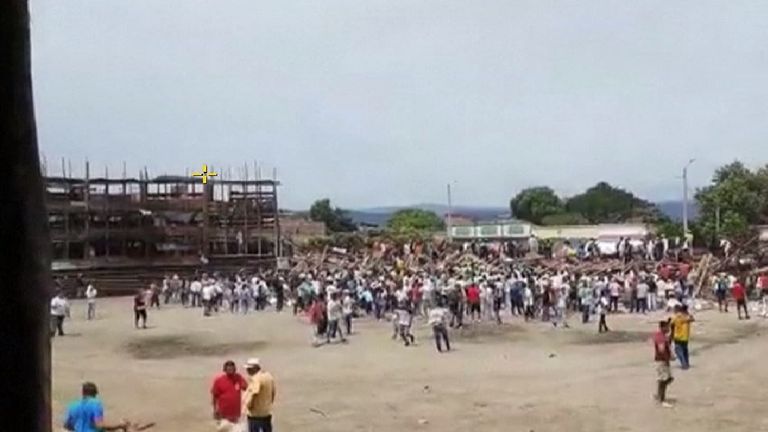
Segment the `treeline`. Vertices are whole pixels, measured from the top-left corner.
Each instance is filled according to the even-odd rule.
[[[653,204],[637,197],[631,193],[604,182],[600,182],[582,193],[566,199],[561,198],[548,186],[539,186],[527,188],[521,191],[511,199],[510,204],[511,214],[517,218],[541,225],[559,225],[609,223],[613,223],[633,221],[642,222],[656,222],[664,217]]]
[[[513,215],[520,219],[543,225],[613,223],[640,222],[655,224],[659,232],[671,237],[683,235],[681,224],[668,218],[654,204],[639,198],[632,193],[604,182],[600,182],[582,193],[566,199],[560,198],[550,187],[540,186],[526,188],[515,195],[510,202],[510,208]],[[700,243],[713,243],[722,238],[745,240],[754,234],[754,226],[768,224],[768,165],[752,170],[738,160],[717,169],[713,175],[710,184],[695,191],[694,197],[699,207],[699,217],[689,223],[689,230]]]
[[[582,193],[568,198],[560,198],[551,187],[543,186],[529,187],[518,192],[510,201],[510,210],[514,217],[541,225],[567,225],[640,222],[656,225],[658,232],[669,237],[683,236],[681,224],[664,215],[654,204],[638,197],[628,191],[604,182],[599,182]],[[768,165],[752,170],[739,161],[735,161],[716,170],[709,185],[695,190],[694,197],[699,207],[699,218],[690,222],[689,228],[697,242],[711,244],[722,238],[744,240],[753,235],[755,226],[768,223]],[[415,209],[404,209],[393,214],[388,223],[388,228],[394,232],[430,231],[444,228],[442,219],[433,212]],[[350,232],[357,228],[344,210],[332,206],[327,198],[313,203],[309,213],[312,220],[325,222],[330,232]]]

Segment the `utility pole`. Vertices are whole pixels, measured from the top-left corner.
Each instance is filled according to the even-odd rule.
[[[688,215],[688,169],[691,164],[696,160],[691,158],[682,170],[683,196],[682,218],[683,220],[683,230],[684,238],[687,239],[689,234]]]

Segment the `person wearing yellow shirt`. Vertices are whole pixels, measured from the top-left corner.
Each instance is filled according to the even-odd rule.
[[[672,337],[674,344],[675,355],[679,359],[682,369],[685,370],[690,367],[688,346],[690,335],[691,324],[696,320],[689,314],[687,305],[677,305],[675,308],[675,314],[670,320],[672,327]]]
[[[247,417],[248,427],[248,432],[272,432],[272,408],[276,394],[276,387],[274,379],[270,373],[262,370],[259,359],[255,358],[251,358],[246,363],[245,368],[250,378],[244,396],[244,404]]]

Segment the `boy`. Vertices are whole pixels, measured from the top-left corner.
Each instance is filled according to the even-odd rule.
[[[672,359],[672,354],[670,350],[670,342],[668,337],[669,329],[669,325],[668,321],[661,321],[658,323],[659,329],[653,336],[654,350],[654,359],[656,364],[657,380],[657,391],[653,398],[663,407],[670,408],[673,406],[666,401],[666,391],[668,386],[672,383],[674,379],[671,374],[670,362]]]
[[[401,338],[403,339],[405,346],[408,346],[415,342],[415,337],[411,334],[410,330],[412,319],[411,313],[407,304],[401,303],[397,311],[397,320],[398,332]]]

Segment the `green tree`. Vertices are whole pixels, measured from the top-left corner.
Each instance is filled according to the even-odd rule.
[[[568,212],[580,214],[591,223],[602,223],[623,222],[633,219],[641,219],[647,222],[653,221],[658,216],[658,212],[653,205],[620,188],[615,187],[605,182],[600,182],[583,193],[570,198],[565,205]]]
[[[510,208],[513,215],[517,218],[539,224],[545,217],[562,213],[564,212],[564,206],[562,201],[551,188],[543,186],[537,186],[524,189],[517,194],[510,202]]]
[[[403,209],[394,213],[387,222],[387,226],[394,231],[399,232],[430,231],[435,231],[444,229],[444,222],[435,212],[418,209]]]
[[[700,215],[701,229],[704,235],[713,240],[723,237],[735,239],[742,239],[750,234],[752,225],[761,224],[768,222],[768,165],[753,172],[737,160],[729,164],[719,168],[714,174],[710,185],[698,190],[695,196],[700,208]]]
[[[327,229],[331,232],[348,232],[355,231],[356,228],[354,223],[346,214],[342,209],[333,207],[327,197],[314,202],[310,208],[309,215],[311,220],[325,223]]]
[[[545,226],[550,225],[584,225],[590,223],[587,219],[580,214],[576,213],[560,213],[558,214],[554,214],[543,217],[540,223]]]

